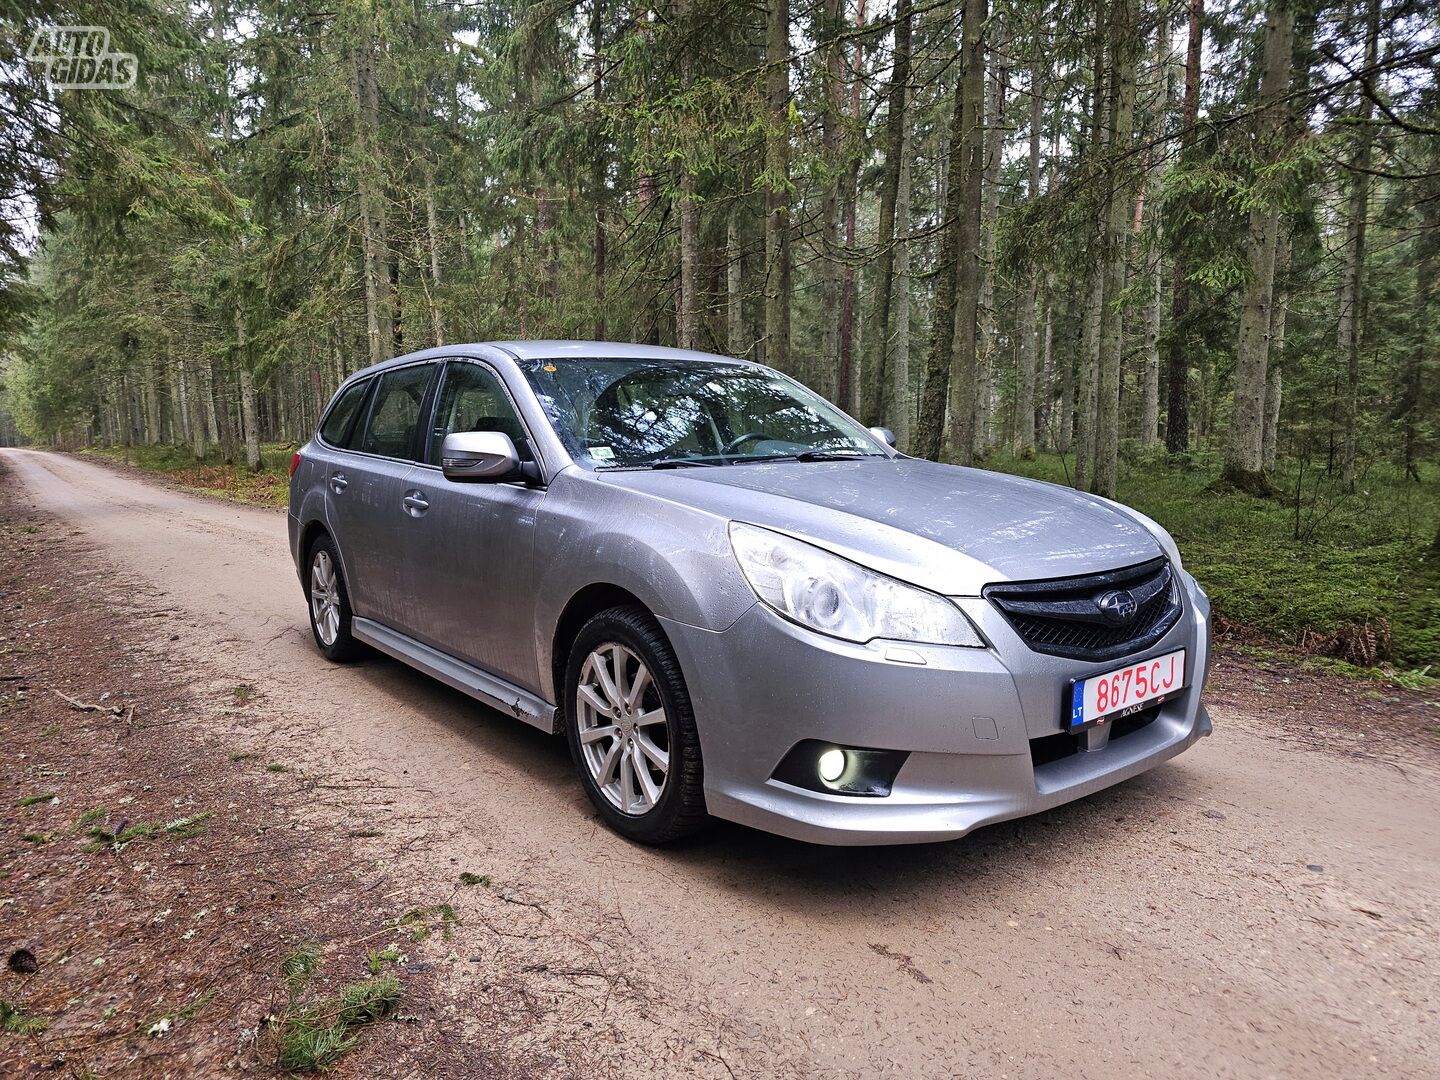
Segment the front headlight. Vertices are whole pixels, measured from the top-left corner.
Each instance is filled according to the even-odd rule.
[[[924,643],[984,647],[984,642],[966,616],[948,599],[878,574],[812,545],[766,529],[734,521],[728,526],[732,549],[744,575],[759,599],[776,612],[810,629],[845,640],[862,643],[878,638]]]

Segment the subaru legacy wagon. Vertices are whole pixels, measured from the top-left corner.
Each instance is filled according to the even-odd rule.
[[[532,341],[449,346],[401,357],[358,372],[341,385],[312,439],[292,459],[288,532],[318,648],[331,661],[349,661],[371,646],[521,721],[567,738],[580,780],[602,819],[624,836],[652,844],[677,839],[717,817],[809,841],[853,845],[936,840],[1075,800],[1160,764],[1212,731],[1201,697],[1211,656],[1209,604],[1163,527],[1121,504],[1045,483],[903,456],[885,429],[868,429],[784,374],[755,363],[688,351],[625,344]]]

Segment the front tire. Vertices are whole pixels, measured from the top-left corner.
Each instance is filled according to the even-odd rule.
[[[305,591],[312,632],[317,648],[330,661],[340,663],[353,661],[362,655],[363,646],[351,636],[352,614],[343,575],[333,541],[328,535],[322,535],[312,543],[308,555]]]
[[[566,676],[567,734],[576,768],[589,797],[608,826],[629,839],[654,845],[675,841],[704,827],[709,821],[704,802],[701,750],[689,696],[676,658],[659,625],[649,613],[635,606],[621,606],[597,614],[584,625],[572,646]]]

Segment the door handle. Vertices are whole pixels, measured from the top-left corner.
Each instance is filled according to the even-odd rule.
[[[348,485],[348,481],[344,474],[340,473],[334,473],[330,479],[330,484],[333,492],[339,494],[343,492]]]
[[[424,513],[428,508],[429,504],[422,491],[412,490],[406,494],[402,501],[407,513],[413,516],[418,516]]]

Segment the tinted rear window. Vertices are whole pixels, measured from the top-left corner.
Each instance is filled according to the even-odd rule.
[[[345,447],[355,415],[362,403],[369,380],[363,380],[346,388],[339,396],[326,417],[320,429],[321,438],[332,446]]]
[[[400,459],[413,459],[418,425],[428,385],[435,368],[434,364],[422,364],[394,369],[382,374],[371,405],[363,434],[356,440],[359,451]]]

